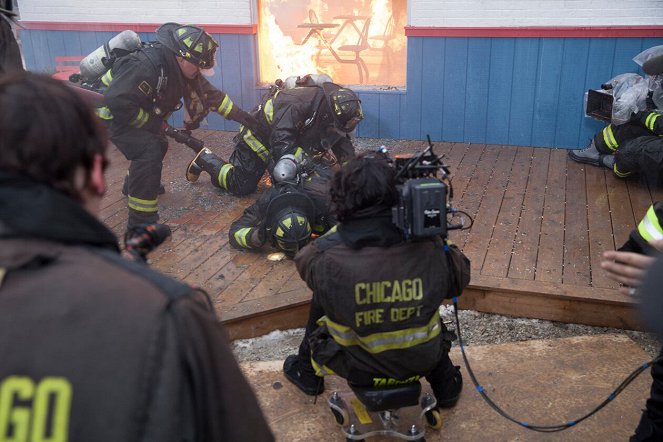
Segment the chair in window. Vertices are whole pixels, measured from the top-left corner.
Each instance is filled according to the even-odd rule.
[[[396,37],[395,32],[395,23],[393,14],[391,14],[386,24],[382,35],[373,35],[368,37],[369,42],[381,42],[378,44],[371,44],[371,50],[383,52],[383,56],[387,66],[391,67],[391,54],[393,49],[388,44]]]
[[[335,58],[340,63],[348,63],[357,65],[359,76],[359,83],[364,84],[364,73],[367,82],[369,78],[369,72],[365,62],[361,57],[361,53],[370,47],[368,43],[368,32],[370,27],[371,17],[365,19],[364,24],[358,39],[357,44],[353,45],[343,45],[336,48]],[[342,58],[343,53],[350,53],[355,54],[353,58]]]

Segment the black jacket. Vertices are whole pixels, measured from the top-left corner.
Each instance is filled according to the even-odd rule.
[[[333,117],[322,88],[318,86],[302,86],[289,89],[278,90],[272,95],[267,95],[252,113],[258,121],[259,129],[257,136],[268,147],[273,161],[277,162],[280,157],[287,154],[298,155],[298,149],[309,155],[331,150],[339,162],[343,163],[354,156],[354,147],[348,135],[326,134],[326,128],[333,123]]]
[[[329,191],[329,175],[314,175],[304,178],[302,182],[297,184],[276,184],[261,193],[255,203],[245,209],[241,217],[232,223],[229,230],[229,241],[234,247],[242,249],[259,249],[268,240],[267,229],[272,228],[267,223],[270,207],[270,203],[280,196],[286,193],[300,193],[308,199],[311,208],[310,219],[312,233],[318,235],[325,233],[337,223],[332,212]],[[257,230],[257,234],[253,233]]]
[[[438,309],[443,299],[458,296],[469,282],[470,271],[469,260],[454,246],[446,245],[440,237],[433,237],[411,242],[404,242],[400,231],[391,223],[391,213],[367,214],[363,217],[344,221],[333,230],[308,245],[295,256],[295,263],[300,274],[312,291],[314,300],[326,313],[318,322],[320,326],[312,335],[310,341],[313,361],[323,373],[330,370],[346,378],[355,370],[367,373],[375,373],[402,380],[415,375],[424,375],[434,368],[442,356],[442,330]]]
[[[115,236],[80,206],[68,198],[48,188],[24,179],[0,174],[0,382],[0,397],[12,397],[9,413],[27,410],[34,419],[42,418],[50,434],[67,435],[60,440],[79,441],[215,441],[274,440],[253,393],[240,371],[205,293],[154,272],[145,265],[126,261],[119,256]]]

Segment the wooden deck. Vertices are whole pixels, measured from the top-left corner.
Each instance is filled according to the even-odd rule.
[[[474,224],[470,230],[452,232],[450,237],[472,260],[471,284],[459,300],[462,308],[509,315],[633,329],[640,329],[631,301],[618,293],[615,283],[606,278],[599,265],[602,251],[621,246],[653,200],[663,197],[660,189],[650,189],[637,182],[618,180],[610,171],[574,163],[568,159],[566,150],[539,148],[452,143],[436,143],[436,153],[444,153],[453,177],[453,205],[474,217]],[[205,288],[214,300],[218,313],[233,339],[262,335],[272,330],[301,327],[305,324],[311,293],[300,279],[291,261],[272,262],[266,259],[267,249],[261,253],[237,251],[228,244],[228,226],[255,199],[255,195],[243,198],[232,197],[212,187],[207,174],[203,174],[197,183],[188,183],[184,177],[185,169],[193,154],[190,149],[172,142],[165,161],[163,179],[167,194],[160,196],[161,220],[171,226],[174,236],[151,255],[153,267],[181,280]],[[126,225],[126,200],[120,192],[128,161],[113,147],[108,175],[109,190],[104,200],[102,220],[120,236]],[[233,133],[199,130],[195,135],[205,140],[207,147],[226,159],[231,152]],[[389,147],[394,152],[418,152],[425,144],[420,141],[407,141]]]

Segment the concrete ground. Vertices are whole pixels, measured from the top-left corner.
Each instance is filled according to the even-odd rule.
[[[627,336],[615,334],[599,335],[470,346],[466,350],[471,367],[480,383],[493,401],[515,419],[535,425],[554,425],[579,419],[605,400],[630,373],[652,358]],[[465,386],[459,402],[454,409],[442,411],[443,425],[440,431],[427,430],[426,441],[627,441],[635,428],[649,392],[651,378],[649,368],[637,378],[614,400],[596,414],[574,427],[558,433],[541,433],[528,430],[503,418],[487,405],[472,384],[458,347],[453,347],[451,359],[462,366]],[[256,393],[278,441],[288,442],[307,441],[345,441],[327,405],[327,399],[332,391],[349,392],[342,378],[326,377],[326,392],[315,400],[297,390],[281,373],[282,360],[242,363],[243,370]],[[424,391],[430,391],[428,384],[423,380]],[[395,439],[370,438],[374,441]]]

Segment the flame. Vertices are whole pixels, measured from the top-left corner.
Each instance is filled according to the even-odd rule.
[[[258,33],[261,81],[272,83],[279,78],[284,80],[290,76],[297,76],[313,73],[324,73],[330,75],[337,83],[352,84],[357,82],[357,68],[353,61],[354,52],[337,50],[340,46],[358,44],[364,20],[345,21],[336,17],[342,15],[371,16],[369,32],[369,48],[361,52],[360,56],[369,67],[371,84],[404,85],[406,36],[402,33],[404,22],[393,19],[392,0],[374,0],[358,2],[350,0],[330,2],[326,0],[303,0],[299,2],[291,0],[261,0],[260,5],[260,17]],[[303,44],[302,42],[311,29],[300,26],[314,22],[337,25],[321,31],[321,35],[313,33]],[[405,11],[403,6],[397,13],[398,17],[404,17]],[[342,64],[339,59],[351,61]]]

